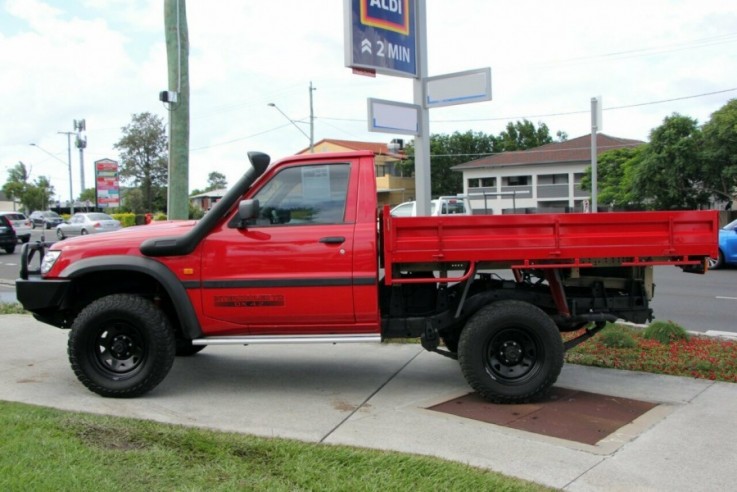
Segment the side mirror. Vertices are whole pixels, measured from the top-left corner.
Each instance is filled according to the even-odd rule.
[[[237,216],[239,222],[238,227],[241,228],[245,227],[248,220],[253,219],[258,217],[260,209],[258,200],[250,199],[246,200],[240,200],[238,207],[238,212]]]

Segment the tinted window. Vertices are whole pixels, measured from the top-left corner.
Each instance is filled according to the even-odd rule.
[[[287,224],[293,225],[308,224],[330,224],[343,222],[350,169],[350,164],[340,164],[338,165],[317,165],[293,167],[282,170],[267,183],[254,197],[260,204],[259,216],[256,222],[258,225]]]

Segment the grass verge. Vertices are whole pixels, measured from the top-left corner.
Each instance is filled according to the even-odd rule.
[[[0,315],[9,314],[28,314],[28,312],[24,310],[21,304],[16,302],[17,303],[12,303],[0,302]]]
[[[520,491],[550,490],[542,486],[461,464],[426,457],[329,445],[311,444],[283,439],[267,439],[136,420],[68,412],[16,403],[0,402],[0,490],[95,490],[350,490],[475,490]]]

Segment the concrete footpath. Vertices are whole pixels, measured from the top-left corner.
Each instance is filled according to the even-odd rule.
[[[659,403],[657,407],[593,446],[543,436],[429,410],[430,406],[471,392],[456,362],[424,351],[418,345],[342,345],[209,347],[195,357],[178,359],[168,377],[152,393],[134,400],[105,399],[88,391],[75,379],[66,357],[67,332],[40,323],[25,315],[0,315],[0,399],[71,410],[130,417],[258,435],[390,450],[441,457],[570,491],[627,490],[733,490],[737,485],[737,385],[684,378],[566,365],[556,386]]]

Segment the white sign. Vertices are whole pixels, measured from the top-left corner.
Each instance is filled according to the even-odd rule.
[[[416,105],[384,100],[368,98],[368,130],[374,132],[416,135],[420,135],[420,106]]]
[[[429,108],[486,101],[491,100],[491,69],[486,68],[449,74],[426,78],[424,82],[424,106]]]

